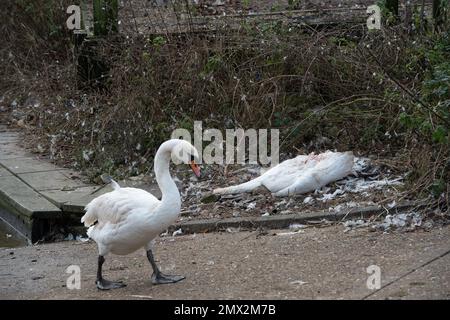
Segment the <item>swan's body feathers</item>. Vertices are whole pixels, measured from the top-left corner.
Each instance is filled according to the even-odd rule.
[[[214,194],[230,194],[244,192],[250,192],[260,186],[264,186],[276,196],[285,196],[309,192],[324,186],[329,183],[343,178],[352,172],[354,156],[351,152],[334,152],[328,151],[321,154],[300,155],[292,159],[287,160],[270,169],[260,176],[252,180],[242,184],[225,188],[214,189]]]
[[[113,180],[107,176],[102,179],[107,183],[111,183],[114,190],[92,200],[85,208],[86,212],[81,221],[88,228],[87,235],[97,242],[99,254],[96,285],[98,289],[105,290],[120,288],[125,285],[121,282],[112,282],[103,278],[102,267],[105,260],[104,256],[110,253],[125,255],[142,248],[146,250],[148,259],[153,269],[152,281],[154,284],[175,283],[185,278],[181,276],[172,276],[163,274],[156,265],[151,249],[151,245],[154,239],[174,222],[180,213],[181,209],[181,198],[177,187],[170,175],[169,166],[173,155],[183,162],[190,165],[196,175],[200,176],[200,169],[193,159],[198,158],[198,151],[189,142],[178,139],[172,139],[163,143],[159,148],[155,156],[154,165],[156,180],[162,193],[161,201],[145,190],[134,188],[122,188]]]
[[[86,212],[81,221],[88,228],[87,235],[98,243],[100,257],[110,252],[123,255],[133,252],[140,248],[148,248],[151,241],[170,226],[177,218],[181,210],[181,199],[176,185],[170,176],[169,169],[169,163],[174,149],[183,151],[187,161],[191,160],[191,155],[198,157],[198,152],[190,143],[177,139],[173,139],[161,144],[155,157],[155,167],[156,179],[163,195],[162,200],[158,200],[155,196],[145,190],[134,188],[123,188],[109,176],[102,177],[104,181],[111,184],[114,190],[104,194],[92,200],[85,208]]]
[[[86,207],[86,212],[81,221],[89,228],[87,232],[88,236],[96,241],[99,245],[100,251],[110,251],[116,254],[128,254],[138,249],[154,238],[163,231],[174,221],[178,213],[159,216],[157,212],[160,202],[157,198],[145,190],[134,188],[121,188],[105,194],[91,201]]]
[[[113,224],[118,223],[123,220],[137,208],[146,208],[150,212],[156,208],[160,201],[150,193],[144,190],[135,188],[120,188],[118,189],[100,196],[91,201],[85,208],[86,212],[81,221],[86,227],[90,227],[96,220],[101,225],[108,222]]]

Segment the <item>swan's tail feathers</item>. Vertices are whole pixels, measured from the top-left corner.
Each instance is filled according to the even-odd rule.
[[[113,180],[111,176],[107,175],[102,175],[101,178],[104,183],[111,183],[112,188],[115,190],[116,190],[120,189],[120,185],[117,182]]]
[[[86,205],[85,209],[86,213],[82,216],[81,221],[85,226],[86,227],[90,227],[96,223],[97,220],[98,222],[97,210],[95,210],[95,200],[97,199],[95,199]]]
[[[261,180],[257,178],[235,186],[232,186],[224,188],[218,188],[214,190],[213,191],[214,194],[222,195],[229,194],[235,194],[239,193],[250,192],[257,188],[261,186]]]
[[[116,190],[120,189],[120,185],[115,181],[112,179],[111,180],[111,184],[113,189]]]

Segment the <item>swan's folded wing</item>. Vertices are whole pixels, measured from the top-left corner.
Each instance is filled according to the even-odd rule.
[[[133,188],[120,188],[120,189],[107,193],[92,200],[85,208],[86,214],[81,219],[81,221],[87,228],[97,223],[101,225],[108,223],[117,224],[124,220],[138,208],[146,208],[146,210],[152,211],[159,205],[160,201],[151,194],[144,190]]]
[[[294,194],[302,194],[322,187],[330,183],[341,179],[350,174],[353,166],[354,157],[352,152],[339,153],[337,152],[327,152],[316,156],[313,166],[303,171],[291,185],[275,193],[275,196],[288,196]]]

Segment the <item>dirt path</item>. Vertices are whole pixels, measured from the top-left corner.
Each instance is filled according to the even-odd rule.
[[[269,231],[268,235],[256,237],[257,232],[223,233],[202,234],[160,238],[155,245],[155,255],[164,272],[186,274],[186,280],[174,285],[153,286],[149,280],[151,269],[143,253],[139,251],[127,257],[109,256],[105,265],[105,277],[114,280],[123,279],[129,286],[119,290],[104,292],[98,291],[94,284],[96,269],[96,248],[95,243],[65,242],[13,249],[0,249],[0,298],[19,299],[204,299],[340,299],[345,298],[360,299],[374,292],[366,287],[367,276],[366,267],[377,264],[381,269],[381,286],[393,281],[395,282],[368,298],[386,299],[450,298],[450,254],[442,256],[450,247],[450,226],[433,229],[429,232],[398,233],[384,234],[361,229],[344,233],[342,225],[324,228],[308,228],[299,233],[281,235],[289,231]],[[69,290],[65,287],[67,276],[65,270],[70,265],[79,265],[81,269],[81,290]],[[434,258],[438,258],[424,267],[420,267]]]

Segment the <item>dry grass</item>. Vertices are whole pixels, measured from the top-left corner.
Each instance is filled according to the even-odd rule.
[[[34,134],[30,143],[62,164],[84,170],[93,178],[103,173],[122,177],[147,171],[156,148],[176,128],[192,129],[193,120],[202,120],[204,128],[280,128],[282,151],[288,153],[319,151],[327,149],[352,150],[359,154],[376,156],[394,171],[409,173],[409,189],[405,197],[427,196],[435,181],[444,181],[441,204],[448,209],[449,145],[434,143],[428,135],[416,129],[406,127],[399,120],[402,113],[418,114],[422,117],[431,119],[432,127],[442,122],[432,111],[419,107],[410,92],[420,93],[420,86],[429,69],[425,58],[412,61],[411,54],[418,48],[433,48],[432,39],[419,35],[406,35],[400,27],[385,28],[381,33],[367,33],[364,25],[336,28],[320,28],[291,27],[276,23],[244,24],[240,31],[182,35],[115,37],[101,42],[97,48],[97,56],[111,68],[103,89],[79,90],[73,62],[74,58],[68,37],[63,28],[49,37],[52,25],[64,24],[61,16],[50,10],[46,14],[55,15],[54,24],[41,25],[45,19],[39,16],[32,19],[25,14],[19,14],[21,6],[8,1],[1,5],[14,13],[2,27],[8,36],[2,51],[2,79],[0,86],[6,102],[17,101],[21,108],[16,113],[15,123],[28,128]],[[39,108],[31,107],[30,96],[40,101]],[[64,8],[65,1],[54,1]]]

